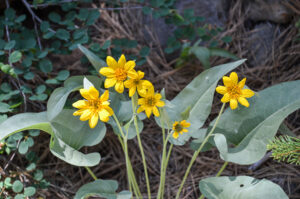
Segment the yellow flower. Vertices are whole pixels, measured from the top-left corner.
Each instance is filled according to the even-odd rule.
[[[109,107],[110,103],[108,100],[109,98],[109,92],[107,89],[99,98],[99,93],[97,89],[96,90],[94,86],[92,86],[88,89],[80,89],[80,91],[81,95],[87,100],[80,100],[74,103],[73,102],[73,107],[80,109],[73,113],[74,116],[79,116],[80,114],[80,120],[83,121],[89,120],[89,124],[90,128],[94,128],[97,124],[99,119],[99,117],[101,121],[105,122],[109,121],[109,116],[113,115],[113,110]]]
[[[190,127],[190,123],[186,122],[186,120],[183,120],[179,122],[177,121],[176,120],[173,124],[173,130],[174,132],[172,136],[173,136],[173,138],[177,139],[179,137],[179,133],[182,134],[184,132],[188,132],[188,130],[186,128]]]
[[[158,93],[154,93],[154,86],[147,88],[145,93],[141,93],[141,97],[143,98],[138,99],[138,103],[140,106],[137,111],[137,113],[143,112],[144,110],[148,118],[151,116],[152,112],[157,117],[159,117],[160,114],[157,108],[158,107],[162,107],[166,104],[164,102],[160,100],[162,96]]]
[[[135,73],[135,74],[132,73],[132,77],[128,80],[125,81],[124,84],[126,88],[129,88],[129,96],[131,97],[135,94],[136,90],[137,90],[140,95],[145,94],[146,92],[147,87],[153,87],[152,83],[150,81],[146,80],[142,80],[142,79],[144,76],[144,72],[140,71],[136,72]]]
[[[102,67],[99,72],[102,75],[107,77],[104,84],[105,88],[109,88],[115,86],[115,90],[120,93],[123,93],[124,89],[124,82],[127,78],[128,77],[135,77],[135,70],[133,69],[135,66],[135,61],[127,61],[126,63],[126,59],[124,55],[121,55],[121,56],[118,61],[118,62],[112,57],[111,56],[107,56],[106,62],[107,62],[108,67]]]
[[[238,102],[244,106],[249,108],[249,103],[246,98],[250,98],[251,97],[255,94],[252,90],[248,89],[243,89],[244,86],[246,81],[246,78],[242,79],[239,83],[237,73],[233,72],[232,72],[229,77],[225,76],[224,75],[223,80],[224,86],[218,86],[215,91],[225,96],[221,99],[221,102],[225,103],[230,102],[230,105],[231,109],[236,109],[238,106]]]

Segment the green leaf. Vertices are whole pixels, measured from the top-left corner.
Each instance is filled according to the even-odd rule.
[[[53,68],[52,63],[49,59],[42,59],[39,63],[39,68],[40,68],[42,72],[47,73],[51,72]]]
[[[77,191],[75,196],[74,199],[84,199],[88,197],[89,196],[97,196],[102,197],[108,199],[127,199],[131,198],[131,193],[127,191],[124,191],[118,194],[116,192],[117,188],[118,190],[118,185],[117,181],[111,180],[96,180],[96,181],[89,183],[86,184],[79,188],[79,190]]]
[[[50,144],[50,150],[52,154],[64,161],[72,165],[79,166],[89,166],[87,167],[95,166],[99,164],[101,158],[99,153],[96,153],[84,154],[74,149],[58,138],[54,136],[52,136]]]
[[[191,125],[188,130],[190,131],[182,135],[176,140],[171,138],[172,143],[177,145],[181,145],[185,143],[191,136],[196,137],[200,137],[196,134],[198,134],[199,130],[203,125],[211,111],[212,104],[213,98],[215,91],[216,86],[219,80],[227,73],[242,64],[246,60],[241,60],[213,67],[203,72],[199,75],[191,82],[170,102],[167,101],[165,109],[169,118],[169,122],[165,123],[165,127],[171,126],[174,121],[180,121],[184,119],[191,123]],[[160,124],[160,122],[156,119],[157,123]]]
[[[63,141],[71,147],[77,150],[84,146],[93,146],[101,142],[104,137],[106,133],[106,128],[103,122],[99,121],[96,127],[92,129],[89,127],[88,122],[80,121],[78,117],[73,116],[73,112],[76,110],[70,110],[64,109],[60,114],[51,121],[51,126],[53,127],[54,133],[57,137]]]
[[[41,94],[45,92],[46,88],[46,86],[44,85],[39,85],[36,89],[36,93],[39,94]]]
[[[12,63],[14,63],[20,61],[20,60],[22,57],[22,53],[19,51],[14,51],[14,53],[13,51],[9,57],[9,61]]]
[[[63,81],[67,79],[70,75],[70,72],[66,70],[63,70],[59,72],[56,78],[57,79],[61,81]]]
[[[18,114],[9,118],[0,124],[0,140],[1,140],[15,133],[26,130],[33,129],[38,129],[46,132],[50,134],[52,133],[52,130],[49,122],[47,118],[46,112],[43,112],[39,113],[26,113]]]
[[[48,17],[52,22],[59,23],[61,22],[61,18],[60,15],[55,12],[51,12],[48,16]]]
[[[90,62],[98,73],[99,69],[100,71],[100,68],[106,66],[106,63],[101,59],[93,53],[86,48],[79,44],[78,47],[82,52],[89,60]]]
[[[226,50],[217,48],[209,48],[210,54],[210,56],[218,56],[226,58],[230,58],[234,60],[238,60],[239,58],[233,54]]]
[[[279,127],[285,118],[290,114],[300,108],[300,81],[292,81],[279,84],[260,91],[257,95],[249,99],[250,106],[249,108],[241,107],[236,110],[227,109],[223,114],[214,133],[218,134],[214,137],[215,143],[221,154],[222,159],[239,164],[246,165],[254,163],[261,159],[267,151],[267,145],[269,142],[275,135]],[[238,147],[228,149],[227,142],[232,143]]]
[[[4,48],[4,50],[9,50],[13,49],[16,43],[16,41],[14,40],[12,40],[7,43],[6,44]]]
[[[140,52],[140,56],[144,57],[148,56],[149,52],[150,52],[150,48],[148,47],[143,47]]]
[[[204,179],[200,181],[199,186],[201,192],[206,198],[211,199],[264,199],[268,198],[277,199],[288,199],[288,197],[282,189],[276,184],[266,179],[260,180],[251,177],[245,176],[231,177],[227,177],[213,177]]]
[[[199,46],[194,46],[190,48],[189,52],[190,54],[194,54],[199,60],[203,65],[205,69],[211,68],[210,67],[210,63],[209,59],[211,55],[210,54],[210,50],[208,48]]]
[[[28,150],[28,148],[29,148],[27,143],[24,141],[22,141],[19,146],[18,150],[20,154],[26,154]]]
[[[222,38],[222,42],[223,41],[226,43],[230,43],[232,41],[232,37],[230,36],[226,36]]]
[[[24,195],[28,197],[31,196],[33,196],[36,192],[36,188],[31,186],[30,187],[26,187],[24,190]]]
[[[10,105],[6,103],[0,102],[0,113],[4,113],[9,112],[11,111],[10,106]]]
[[[43,178],[43,172],[40,170],[36,170],[34,173],[34,179],[38,181],[42,180]]]
[[[67,31],[63,29],[58,29],[56,32],[56,37],[62,40],[68,41],[66,40],[70,39],[70,33]]]
[[[21,181],[17,180],[13,183],[12,188],[15,193],[20,193],[23,189],[23,183]]]
[[[70,93],[79,89],[82,88],[83,80],[84,76],[73,76],[65,81],[64,83],[64,87],[61,87],[54,90],[49,99],[47,105],[47,113],[49,120],[51,120],[57,116],[62,110]],[[102,85],[102,80],[99,78],[95,76],[85,76],[97,87],[95,88],[100,88],[101,83]]]

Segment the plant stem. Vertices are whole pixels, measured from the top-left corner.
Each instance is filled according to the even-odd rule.
[[[171,144],[169,148],[166,161],[164,167],[164,176],[163,180],[162,185],[161,197],[163,198],[165,185],[165,179],[167,167],[170,157],[173,146],[173,144]]]
[[[85,166],[85,168],[95,181],[96,180],[98,179],[91,169],[89,167]]]
[[[228,164],[228,163],[226,160],[216,175],[216,177],[219,177],[224,170]],[[202,193],[199,199],[204,199],[204,195]]]
[[[214,124],[212,128],[200,146],[197,151],[195,151],[190,162],[186,171],[183,179],[176,195],[176,199],[179,199],[181,191],[189,173],[194,162],[199,154],[203,148],[204,146],[207,142],[214,131],[219,121],[220,117],[221,116],[224,109],[226,103],[223,103],[222,107],[219,113],[215,123]]]
[[[151,199],[151,193],[150,184],[148,176],[147,166],[145,157],[143,147],[140,136],[137,118],[136,114],[137,98],[137,94],[136,92],[132,98],[132,108],[134,120],[135,129],[136,129],[138,143],[142,157],[143,164],[145,175],[146,183],[147,187],[148,199]]]
[[[170,137],[171,134],[172,136],[172,133],[169,133],[167,136],[167,137],[164,142],[163,149],[161,164],[160,181],[159,189],[157,195],[157,199],[161,198],[163,197],[163,193],[162,192],[164,184],[163,184],[164,182],[165,174],[164,170],[165,172],[166,158],[166,149],[168,141]],[[164,135],[164,131],[163,129],[163,133]]]
[[[130,187],[132,183],[133,187],[136,197],[141,196],[139,189],[137,185],[131,165],[129,158],[128,152],[127,139],[127,134],[125,137],[125,135],[118,119],[114,113],[113,116],[116,123],[123,138],[123,144],[120,145],[122,145],[125,157],[126,167],[127,171],[128,183],[130,189]],[[134,181],[136,182],[132,182],[132,180]],[[131,166],[131,170],[130,168]]]

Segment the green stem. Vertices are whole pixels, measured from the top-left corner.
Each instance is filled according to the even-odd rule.
[[[147,166],[145,157],[143,147],[141,140],[140,135],[138,124],[136,113],[136,109],[137,103],[136,105],[137,99],[137,94],[136,92],[132,98],[132,105],[134,121],[135,128],[136,130],[138,143],[142,157],[143,165],[145,174],[146,184],[147,188],[148,198],[151,199],[151,193],[150,184],[148,176]]]
[[[228,164],[227,160],[225,163],[224,161],[224,163],[216,175],[216,177],[219,177],[224,170]],[[200,199],[204,199],[205,196],[202,194],[201,195],[199,198]]]
[[[89,167],[85,166],[85,168],[95,181],[96,180],[98,179],[91,169]]]
[[[181,191],[189,173],[194,162],[199,154],[203,148],[204,146],[207,142],[214,131],[219,121],[220,117],[222,114],[226,103],[223,103],[222,107],[217,118],[215,123],[214,124],[212,128],[208,134],[205,138],[204,140],[197,151],[195,151],[190,162],[186,171],[183,179],[176,195],[176,199],[179,199]]]
[[[166,160],[166,149],[168,141],[170,137],[171,134],[172,136],[172,133],[169,133],[167,136],[167,137],[164,142],[163,149],[162,159],[161,164],[160,181],[159,189],[157,195],[157,199],[162,198],[163,194],[162,192],[163,188],[163,184],[165,176],[164,172],[165,168]]]
[[[124,141],[122,145],[125,157],[126,167],[127,171],[128,183],[130,189],[132,183],[135,194],[137,197],[141,195],[142,194],[138,195],[139,191],[138,192],[138,187],[136,187],[137,183],[136,182],[136,178],[135,180],[134,174],[130,168],[131,164],[129,158],[128,152],[127,139],[127,134],[125,137],[125,135],[118,119],[114,113],[113,115],[114,119],[117,125],[122,136]],[[134,180],[135,182],[131,181]]]
[[[169,148],[166,161],[164,167],[164,176],[163,180],[162,185],[161,197],[163,198],[165,185],[165,179],[167,167],[170,157],[173,146],[173,144],[171,144]]]

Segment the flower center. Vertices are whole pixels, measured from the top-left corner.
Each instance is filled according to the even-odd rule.
[[[148,97],[146,100],[146,105],[150,106],[154,106],[155,104],[155,98],[153,97]]]
[[[180,124],[176,124],[178,125],[175,125],[175,130],[176,132],[180,132],[184,129],[183,128]]]
[[[127,77],[127,72],[122,68],[117,68],[115,71],[115,75],[117,80],[122,81],[124,81]]]
[[[232,98],[238,98],[241,94],[241,89],[237,86],[239,85],[233,85],[229,87],[228,86],[227,90],[231,97]]]
[[[90,102],[90,106],[95,109],[99,110],[102,109],[102,101],[100,100],[91,100],[93,101],[88,101]]]
[[[139,80],[137,79],[132,82],[136,85],[140,84],[139,83]]]

